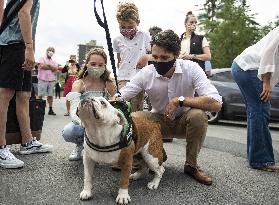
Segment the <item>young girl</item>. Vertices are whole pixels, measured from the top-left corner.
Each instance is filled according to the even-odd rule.
[[[97,48],[93,48],[88,54],[86,61],[86,66],[80,71],[79,76],[79,80],[75,81],[73,84],[71,92],[67,94],[67,98],[71,103],[70,116],[71,114],[72,121],[64,127],[62,134],[66,142],[71,142],[76,144],[75,148],[69,157],[69,161],[81,160],[81,152],[83,148],[84,136],[84,128],[80,124],[80,120],[76,114],[76,110],[81,98],[83,98],[86,96],[102,96],[108,99],[116,93],[115,88],[115,83],[109,72],[106,67],[107,61],[107,57],[103,49]]]
[[[151,51],[150,44],[150,38],[149,34],[138,30],[138,26],[140,22],[139,16],[138,9],[135,4],[126,2],[118,4],[117,14],[116,16],[118,21],[121,35],[117,36],[113,41],[113,46],[114,50],[117,54],[118,64],[117,62],[118,71],[119,89],[126,85],[130,80],[137,72],[137,63],[139,59],[147,53]],[[143,108],[143,102],[144,92],[138,93],[138,95],[131,99],[131,108],[132,112],[144,109]]]

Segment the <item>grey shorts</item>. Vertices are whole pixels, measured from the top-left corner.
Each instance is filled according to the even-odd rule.
[[[55,81],[50,81],[38,80],[38,96],[52,96],[54,95],[54,91]]]

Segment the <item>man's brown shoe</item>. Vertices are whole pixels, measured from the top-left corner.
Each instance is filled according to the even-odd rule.
[[[212,178],[210,177],[203,171],[199,168],[195,168],[189,165],[184,165],[184,173],[189,175],[191,176],[196,180],[201,183],[207,185],[211,185],[212,183]]]

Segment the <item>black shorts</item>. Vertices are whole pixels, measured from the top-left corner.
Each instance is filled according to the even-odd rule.
[[[13,89],[17,91],[31,91],[31,79],[32,81],[31,75],[31,71],[26,71],[22,69],[22,64],[24,63],[25,57],[25,48],[24,44],[18,43],[17,44],[5,45],[0,45],[0,88],[9,88]]]

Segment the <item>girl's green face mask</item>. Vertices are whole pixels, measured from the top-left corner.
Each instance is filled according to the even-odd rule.
[[[88,75],[94,78],[100,78],[100,77],[105,71],[105,67],[96,67],[89,65],[88,64],[87,69]]]

